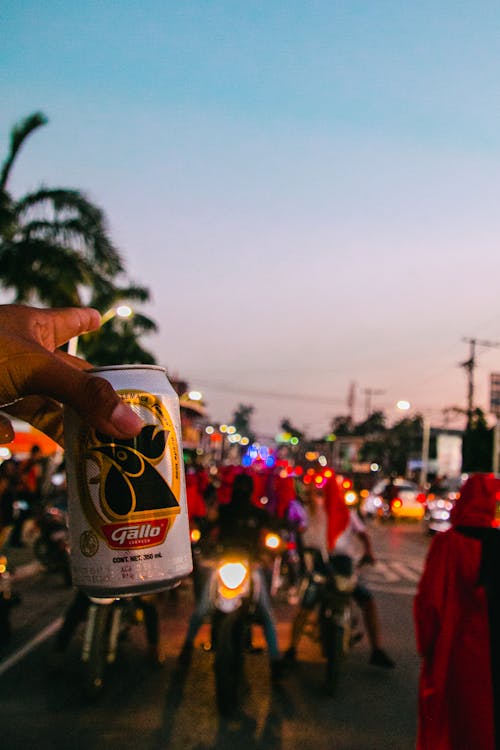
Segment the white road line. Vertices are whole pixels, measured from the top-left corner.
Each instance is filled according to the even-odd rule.
[[[387,582],[396,582],[400,580],[400,575],[399,575],[392,571],[387,563],[380,561],[376,561],[374,568],[374,572],[380,573]],[[370,570],[367,570],[367,579],[369,575]]]
[[[17,663],[24,658],[27,654],[52,635],[61,627],[63,621],[63,617],[59,617],[40,632],[30,641],[0,664],[0,676]]]
[[[396,561],[392,561],[390,564],[392,569],[397,571],[405,579],[416,582],[420,580],[420,574],[412,570],[406,565],[402,562]]]
[[[372,584],[370,581],[369,586],[370,591],[389,594],[394,595],[402,595],[415,596],[417,591],[416,587],[401,586],[397,586],[380,584]]]

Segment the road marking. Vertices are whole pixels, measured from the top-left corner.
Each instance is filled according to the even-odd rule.
[[[407,565],[402,562],[397,561],[393,561],[391,564],[392,569],[395,570],[401,574],[402,578],[417,582],[420,580],[420,574],[416,572],[411,570]]]
[[[376,584],[372,584],[370,581],[369,587],[370,591],[395,595],[402,595],[415,596],[417,591],[416,587],[400,586],[396,587],[392,585]]]
[[[40,632],[30,641],[0,664],[0,676],[3,674],[26,656],[30,652],[36,648],[39,644],[46,640],[58,630],[61,626],[63,621],[63,617],[59,617]]]
[[[400,575],[399,575],[391,570],[389,564],[381,561],[376,561],[374,568],[374,573],[380,573],[387,582],[396,582],[400,580]],[[367,571],[367,579],[369,576],[369,571]]]

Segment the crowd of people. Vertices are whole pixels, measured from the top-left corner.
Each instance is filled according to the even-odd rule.
[[[319,586],[308,573],[305,556],[311,553],[317,570],[325,569],[338,555],[353,562],[374,563],[374,554],[367,528],[358,514],[346,506],[336,475],[332,470],[322,486],[302,484],[279,466],[271,468],[258,461],[250,467],[220,466],[213,481],[206,471],[190,462],[186,471],[188,507],[191,523],[202,528],[206,537],[213,546],[234,547],[255,553],[259,546],[259,537],[264,529],[280,530],[293,538],[293,545],[297,551],[298,569],[290,582],[293,589],[295,581],[304,580],[297,613],[291,626],[290,641],[283,658],[278,647],[268,586],[260,586],[257,617],[264,629],[271,665],[271,676],[278,680],[284,673],[283,664],[291,665],[296,661],[298,642],[307,619],[318,603]],[[361,611],[370,647],[370,663],[378,667],[394,668],[394,662],[383,649],[379,617],[374,596],[367,586],[358,581],[352,596]],[[180,659],[185,663],[189,661],[195,637],[209,610],[208,580],[192,615]]]
[[[500,486],[493,476],[478,473],[467,480],[453,511],[451,528],[433,539],[415,601],[415,619],[418,650],[422,658],[418,718],[418,750],[491,750],[500,747],[500,680],[499,649],[496,641],[500,609],[500,562],[497,509],[500,498]],[[88,364],[58,348],[71,338],[100,327],[99,312],[89,309],[42,310],[19,305],[4,305],[0,307],[0,442],[7,443],[15,436],[8,415],[24,419],[63,445],[62,404],[71,406],[88,424],[116,438],[131,438],[142,430],[142,420],[122,401],[107,381],[87,374]],[[223,536],[229,528],[248,540],[260,522],[252,509],[256,497],[268,497],[278,520],[294,500],[285,491],[272,497],[262,492],[263,475],[254,474],[250,481],[223,476],[214,501],[214,488],[209,488],[196,471],[187,471],[190,514],[203,519]],[[321,498],[304,499],[310,510],[305,528],[301,530],[303,543],[312,544],[322,562],[340,550],[349,557],[355,537],[363,543],[365,557],[374,557],[366,531],[355,516],[337,503],[334,479]],[[15,500],[22,485],[24,494],[38,491],[28,478],[36,466],[36,459],[27,470],[5,461],[0,476],[2,522],[14,520]],[[394,664],[381,648],[377,614],[372,595],[361,588],[356,591],[372,646],[371,662],[388,668]],[[314,590],[308,587],[301,602],[293,625],[288,655],[293,661],[304,616],[314,599]],[[279,662],[271,608],[265,629],[271,662]],[[186,640],[188,651],[201,613],[195,609]],[[264,612],[268,603],[261,601]]]

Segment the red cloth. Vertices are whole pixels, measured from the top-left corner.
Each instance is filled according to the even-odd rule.
[[[341,494],[336,476],[333,473],[332,477],[328,478],[324,487],[325,508],[328,518],[327,538],[328,550],[333,550],[338,537],[344,532],[348,525],[349,521],[349,511]]]
[[[208,478],[205,472],[200,472],[189,467],[186,467],[186,493],[188,509],[188,515],[190,519],[194,517],[205,517],[207,510],[203,495],[208,483]]]
[[[294,480],[291,476],[283,477],[277,474],[274,485],[276,498],[276,515],[278,519],[282,519],[285,517],[287,509],[290,503],[296,496]]]
[[[481,541],[464,535],[456,530],[456,526],[491,526],[494,517],[496,495],[499,484],[492,476],[480,474],[470,477],[463,487],[452,516],[452,527],[446,532],[438,534],[432,541],[414,604],[414,612],[418,652],[423,657],[419,685],[419,720],[417,750],[494,750],[494,733],[493,700],[490,655],[490,636],[486,595],[483,587],[478,585],[482,548]]]

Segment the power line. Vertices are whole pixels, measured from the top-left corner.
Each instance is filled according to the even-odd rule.
[[[343,402],[344,399],[335,397],[329,398],[304,394],[277,392],[254,389],[242,388],[219,382],[195,378],[191,379],[202,386],[205,385],[215,390],[244,395],[255,396],[265,398],[288,400],[292,400],[309,401],[331,406]]]
[[[475,338],[468,338],[464,337],[462,340],[470,345],[470,358],[464,362],[460,363],[460,366],[464,368],[468,374],[467,401],[467,416],[468,414],[467,426],[470,427],[474,405],[474,370],[476,366],[476,346],[495,348],[500,347],[500,342],[480,341]]]

